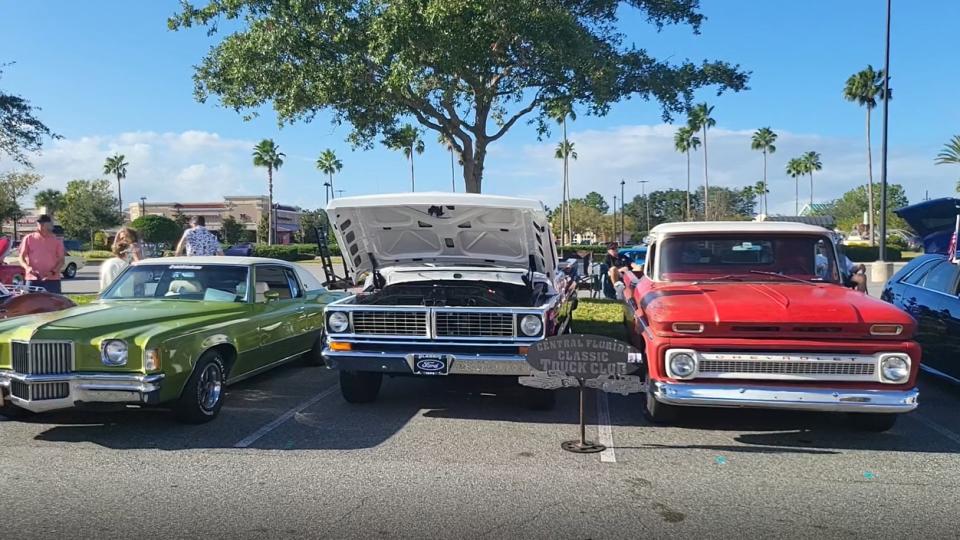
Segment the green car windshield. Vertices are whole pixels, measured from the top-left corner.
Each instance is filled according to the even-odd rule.
[[[249,269],[245,266],[215,265],[138,265],[127,269],[102,295],[102,299],[157,299],[194,300],[218,302],[245,302]]]

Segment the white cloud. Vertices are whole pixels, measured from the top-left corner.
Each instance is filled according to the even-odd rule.
[[[610,203],[614,195],[620,196],[620,179],[626,179],[625,191],[628,200],[641,192],[637,180],[650,180],[646,190],[671,188],[684,189],[686,182],[686,157],[674,150],[673,141],[676,125],[622,125],[605,130],[570,131],[579,158],[571,164],[571,192],[577,197],[591,191],[601,192]],[[866,183],[867,171],[865,141],[859,138],[844,138],[792,133],[774,128],[779,134],[776,153],[768,156],[769,203],[771,213],[793,214],[795,182],[784,172],[786,161],[809,150],[820,151],[823,170],[814,174],[814,200],[822,202],[833,199],[857,185]],[[739,187],[753,184],[762,178],[762,153],[750,150],[751,131],[737,131],[717,128],[708,132],[709,179],[712,185]],[[903,184],[911,201],[922,200],[927,189],[932,197],[953,195],[957,174],[956,168],[934,165],[933,158],[938,148],[891,147],[888,165],[888,182]],[[540,198],[549,204],[556,204],[560,197],[562,165],[554,156],[557,140],[522,147],[509,163],[498,163],[496,169],[502,183],[540,187],[524,189],[523,195]],[[691,188],[703,188],[703,156],[701,147],[692,157]],[[880,161],[879,134],[874,135],[874,182],[880,181]],[[809,200],[809,179],[803,177],[800,181],[800,206]]]

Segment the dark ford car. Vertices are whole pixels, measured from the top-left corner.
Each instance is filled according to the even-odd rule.
[[[936,199],[908,207],[897,211],[923,239],[926,254],[913,260],[897,273],[886,285],[881,298],[910,313],[918,323],[916,338],[923,347],[924,361],[921,368],[938,375],[960,382],[960,284],[960,266],[951,262],[947,253],[950,237],[953,232],[960,203],[959,199]]]

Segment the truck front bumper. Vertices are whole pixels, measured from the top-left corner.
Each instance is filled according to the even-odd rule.
[[[452,358],[449,368],[449,374],[524,376],[532,374],[534,370],[527,364],[525,355],[513,354],[472,354],[460,352],[451,353],[435,350],[413,351],[409,353],[354,351],[335,351],[325,347],[322,355],[327,366],[334,369],[401,374],[413,374],[414,357],[418,354],[436,355],[441,354]]]
[[[10,371],[0,371],[0,397],[17,406],[33,412],[42,412],[73,407],[80,404],[113,403],[151,405],[158,403],[163,374],[74,373],[47,375],[31,375]]]
[[[776,386],[741,386],[689,383],[678,383],[655,381],[649,389],[657,400],[665,404],[683,406],[778,409],[830,412],[894,413],[910,412],[918,406],[918,389],[902,390],[838,390]]]

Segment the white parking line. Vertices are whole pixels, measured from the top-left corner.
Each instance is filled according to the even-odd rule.
[[[313,405],[334,393],[338,390],[339,386],[336,384],[331,387],[324,390],[305,402],[289,410],[280,416],[235,444],[233,448],[246,448],[264,436],[284,423],[298,413]]]
[[[924,425],[934,431],[957,444],[960,445],[960,435],[959,435],[948,428],[916,412],[912,412],[909,416],[917,420]]]
[[[616,459],[612,432],[608,397],[606,392],[597,391],[598,419],[598,442],[607,448],[600,453],[600,462],[615,463]]]

